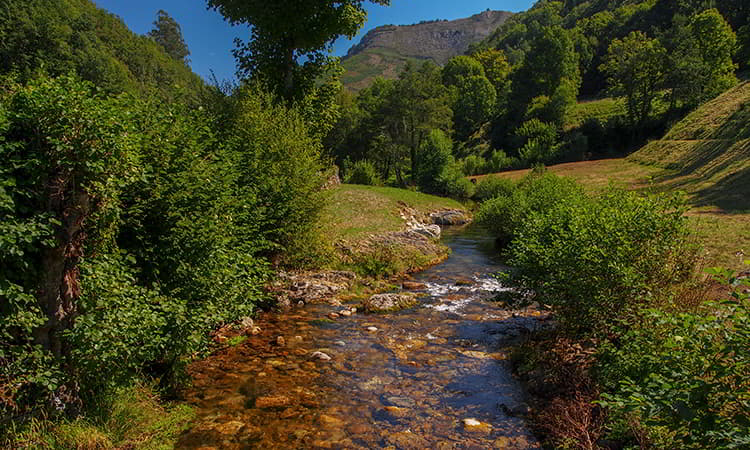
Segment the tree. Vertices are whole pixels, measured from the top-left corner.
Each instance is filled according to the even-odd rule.
[[[457,86],[463,78],[478,76],[485,77],[485,72],[483,66],[479,61],[469,56],[461,55],[450,59],[443,68],[442,74],[443,84],[450,86]]]
[[[511,67],[503,51],[492,49],[484,49],[473,54],[472,57],[478,61],[483,66],[485,75],[490,82],[494,85],[498,98],[506,96],[510,86],[510,82],[509,78],[511,71]]]
[[[577,58],[573,44],[568,32],[559,26],[543,27],[540,32],[536,34],[531,44],[531,49],[527,54],[522,65],[515,72],[513,76],[513,90],[511,100],[510,110],[518,118],[523,117],[533,99],[540,96],[554,97],[562,86],[567,90],[573,88],[576,95],[580,84],[580,77]],[[559,98],[570,98],[570,95]]]
[[[333,61],[328,54],[334,41],[340,36],[354,37],[365,22],[367,14],[364,7],[365,0],[279,0],[271,2],[260,0],[207,0],[209,8],[217,9],[230,23],[248,25],[252,29],[248,43],[237,39],[234,54],[237,60],[239,74],[244,77],[260,78],[278,93],[288,100],[303,98],[307,90],[314,88],[315,81]],[[390,0],[368,0],[375,4],[388,5]]]
[[[639,127],[644,124],[652,110],[652,105],[664,83],[666,74],[665,67],[666,51],[658,40],[648,38],[642,31],[632,32],[622,40],[615,40],[609,47],[607,59],[601,67],[602,71],[607,74],[611,92],[615,95],[620,95],[626,97],[628,116],[632,124]]]
[[[469,76],[461,79],[458,84],[458,97],[453,105],[454,119],[455,126],[458,137],[462,139],[467,138],[483,124],[490,120],[495,109],[497,97],[496,90],[490,81],[485,76]]]
[[[179,23],[174,19],[164,10],[159,10],[156,19],[153,23],[154,27],[148,34],[154,41],[164,48],[167,54],[174,59],[187,65],[189,62],[188,56],[191,54],[186,43],[185,43]]]
[[[383,107],[380,117],[392,141],[396,144],[407,150],[411,165],[411,173],[413,177],[418,169],[418,151],[427,135],[433,130],[437,129],[449,132],[452,126],[449,92],[441,82],[441,69],[433,63],[427,61],[418,70],[408,65],[401,74]]]

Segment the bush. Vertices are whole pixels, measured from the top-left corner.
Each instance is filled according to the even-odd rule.
[[[469,155],[460,161],[460,165],[463,173],[467,176],[473,176],[482,174],[487,173],[487,161],[480,156],[476,155]]]
[[[353,184],[374,186],[378,186],[382,185],[382,181],[379,176],[376,169],[372,163],[365,160],[355,162],[349,170],[350,174],[346,183]]]
[[[525,163],[530,164],[543,163],[552,161],[557,155],[559,149],[557,128],[554,124],[542,122],[537,119],[532,119],[522,124],[516,131],[516,137],[524,142],[523,146],[519,150],[519,156]]]
[[[598,367],[599,378],[607,392],[600,403],[609,409],[614,429],[624,432],[614,438],[652,442],[653,448],[715,449],[742,448],[750,447],[750,426],[747,401],[750,397],[750,384],[746,376],[750,369],[750,302],[741,289],[750,287],[750,281],[737,279],[730,273],[723,273],[724,280],[734,285],[734,295],[731,301],[704,305],[699,311],[678,314],[656,310],[648,310],[641,323],[622,337],[620,346],[609,343],[601,346]]]
[[[490,159],[487,164],[488,166],[487,173],[498,172],[505,170],[514,168],[520,166],[518,158],[508,156],[503,150],[498,150],[493,152]]]
[[[496,176],[486,176],[477,184],[474,198],[479,201],[484,201],[498,197],[506,197],[511,196],[516,186],[516,183],[507,178]]]
[[[456,162],[445,166],[436,181],[437,191],[434,193],[460,199],[468,199],[474,196],[475,189],[474,184],[468,179],[464,175],[460,167]]]
[[[584,196],[582,188],[573,181],[550,173],[543,173],[533,172],[518,183],[509,195],[494,197],[482,204],[477,215],[478,222],[484,225],[500,242],[509,243],[520,230],[522,222],[530,215],[535,212],[542,212],[555,207],[562,203],[574,203],[581,200]]]
[[[420,148],[418,155],[419,156],[417,170],[414,176],[417,186],[425,192],[439,194],[442,190],[438,179],[446,167],[454,163],[452,152],[453,142],[441,130],[433,130],[429,134]]]
[[[617,332],[619,325],[625,330],[644,307],[653,306],[668,298],[671,288],[691,275],[695,263],[692,247],[688,245],[688,232],[684,213],[686,209],[684,198],[677,196],[645,196],[612,188],[602,197],[592,198],[580,194],[546,201],[543,207],[534,207],[518,220],[509,250],[509,264],[518,270],[517,283],[533,291],[546,303],[554,306],[563,325],[569,330],[582,335],[610,335]]]

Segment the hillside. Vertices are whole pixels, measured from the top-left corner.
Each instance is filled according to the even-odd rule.
[[[187,94],[196,95],[205,84],[188,66],[168,56],[164,49],[151,39],[131,32],[120,18],[98,7],[89,0],[9,0],[5,8],[0,8],[0,74],[14,73],[22,82],[42,70],[53,76],[75,72],[82,78],[109,92],[146,93],[168,98]]]
[[[441,65],[453,57],[465,53],[471,44],[479,42],[488,37],[513,14],[508,12],[489,10],[467,18],[450,21],[431,21],[413,25],[401,26],[390,25],[378,27],[367,33],[358,44],[352,47],[341,62],[346,70],[342,80],[349,89],[358,90],[367,86],[375,76],[382,76],[389,78],[395,78],[407,61],[418,62],[429,60]]]
[[[605,188],[611,181],[632,189],[648,189],[666,192],[683,191],[688,194],[692,208],[690,216],[701,243],[708,252],[708,263],[742,269],[741,261],[750,251],[750,82],[746,81],[699,108],[675,125],[662,139],[651,142],[627,158],[569,163],[548,167],[555,173],[573,178],[592,190]],[[528,170],[502,172],[500,176],[519,180]]]

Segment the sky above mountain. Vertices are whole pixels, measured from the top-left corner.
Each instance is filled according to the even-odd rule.
[[[168,0],[93,0],[97,5],[122,18],[130,29],[139,34],[144,34],[151,30],[157,11],[161,9],[166,11],[180,23],[184,37],[191,52],[190,59],[193,70],[206,79],[210,79],[212,71],[219,80],[233,79],[235,70],[235,62],[231,54],[234,39],[247,37],[247,29],[243,27],[233,27],[224,21],[220,14],[212,10],[207,10],[203,1]],[[367,3],[368,21],[355,40],[340,39],[335,43],[334,53],[340,56],[345,55],[348,49],[359,41],[366,32],[380,25],[393,24],[398,25],[415,23],[425,20],[443,19],[452,20],[469,16],[488,9],[518,12],[528,9],[535,0],[393,0],[388,8]]]

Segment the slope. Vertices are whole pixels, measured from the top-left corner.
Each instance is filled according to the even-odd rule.
[[[359,90],[369,85],[376,75],[394,79],[407,62],[419,62],[430,60],[441,66],[452,57],[465,53],[470,45],[481,41],[487,37],[506,21],[513,13],[488,10],[470,17],[451,21],[441,20],[424,22],[414,25],[400,26],[390,25],[378,27],[367,33],[357,45],[353,46],[342,60],[342,64],[346,70],[342,80],[345,86],[353,90]]]
[[[156,95],[163,99],[180,95],[196,95],[205,84],[188,66],[168,56],[164,49],[148,37],[138,35],[129,30],[121,19],[99,8],[89,0],[5,0],[0,11],[0,75],[12,74],[23,82],[41,70],[53,76],[74,72],[84,79],[109,92],[126,92]]]

